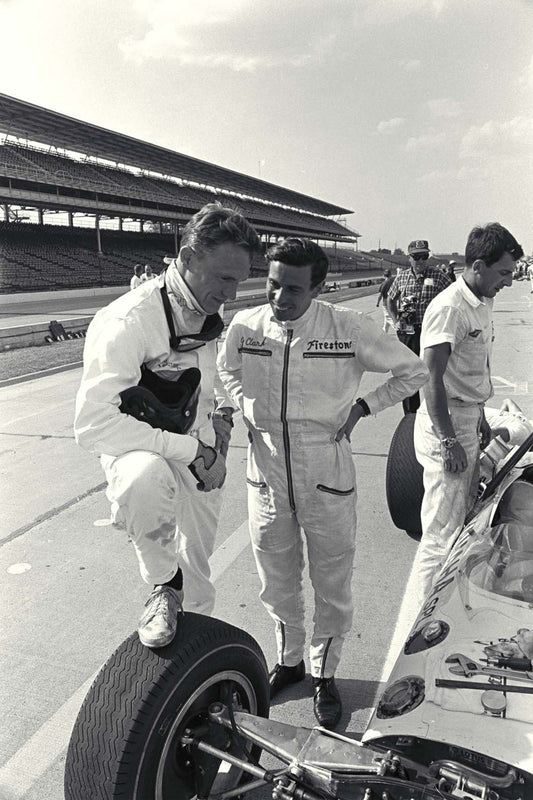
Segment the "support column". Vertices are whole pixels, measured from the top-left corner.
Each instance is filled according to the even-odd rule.
[[[179,252],[179,222],[175,220],[173,235],[174,233],[174,254],[177,256]]]
[[[98,214],[95,214],[95,226],[97,242],[97,250],[99,266],[99,283],[100,287],[103,287],[102,260],[102,256],[103,256],[101,244],[100,227],[100,219]]]
[[[123,230],[123,220],[122,216],[119,216],[119,231],[122,232]]]
[[[43,225],[43,209],[40,207],[37,208],[38,218],[38,223],[39,225]]]
[[[99,214],[95,214],[95,225],[97,244],[97,250],[98,254],[102,254],[101,240],[100,229],[100,221]]]
[[[68,221],[69,227],[73,227],[73,213],[70,209],[68,212]]]
[[[5,222],[9,222],[9,205],[6,203],[3,205]]]

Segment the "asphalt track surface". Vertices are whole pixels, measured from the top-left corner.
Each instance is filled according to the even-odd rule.
[[[0,707],[3,711],[0,732],[0,800],[62,800],[65,751],[75,716],[96,671],[125,637],[134,630],[149,590],[139,577],[135,556],[124,534],[111,528],[102,475],[97,460],[77,447],[72,435],[73,401],[81,377],[78,369],[0,388],[2,519],[0,537],[0,589],[2,596],[0,663]],[[417,542],[393,527],[385,505],[385,467],[389,441],[402,413],[401,405],[359,422],[351,441],[358,478],[358,538],[353,583],[356,601],[356,617],[336,676],[345,709],[338,731],[359,739],[416,612],[410,578]],[[212,566],[217,592],[215,615],[248,630],[259,642],[270,665],[276,661],[272,623],[258,600],[258,578],[248,542],[245,479],[246,438],[242,421],[238,419],[230,449],[224,503]],[[496,335],[493,360],[494,406],[510,396],[533,418],[533,299],[528,282],[522,281],[503,291],[497,300],[494,317]],[[271,718],[310,727],[314,726],[310,676],[304,682],[288,689],[273,702]],[[382,311],[375,308],[375,294],[345,302],[381,323]],[[365,376],[360,394],[378,384],[379,376]],[[306,580],[306,603],[309,620],[312,614],[312,592]],[[263,789],[254,796],[264,800],[271,795]]]

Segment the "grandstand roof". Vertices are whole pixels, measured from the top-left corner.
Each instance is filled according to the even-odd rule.
[[[7,135],[37,142],[57,148],[61,148],[168,175],[205,185],[228,189],[234,192],[282,204],[325,216],[354,213],[350,210],[321,200],[165,148],[64,115],[0,93],[0,131]]]

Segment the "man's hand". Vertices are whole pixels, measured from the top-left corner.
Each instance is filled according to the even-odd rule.
[[[357,403],[352,406],[347,420],[338,431],[335,437],[335,441],[340,442],[345,436],[348,441],[350,441],[352,431],[359,419],[364,416],[364,409]]]
[[[445,447],[441,442],[441,456],[444,463],[444,469],[448,472],[456,472],[460,473],[465,471],[467,466],[467,457],[464,449],[458,440],[450,447]]]
[[[234,425],[232,420],[233,412],[233,408],[229,407],[216,409],[211,415],[212,423],[216,435],[215,446],[216,450],[226,457],[228,450],[232,432]]]
[[[208,492],[217,488],[221,488],[224,483],[226,474],[226,469],[225,458],[223,454],[218,452],[213,448],[204,444],[199,440],[196,458],[191,463],[188,467],[198,482],[197,487],[199,491]]]
[[[480,448],[483,449],[489,444],[491,440],[492,434],[491,428],[486,419],[484,413],[483,413],[480,425],[479,437],[480,441]]]

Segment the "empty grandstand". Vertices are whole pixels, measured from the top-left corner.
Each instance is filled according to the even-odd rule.
[[[239,208],[255,226],[266,245],[280,236],[302,235],[331,245],[333,258],[337,258],[337,245],[350,246],[350,257],[345,249],[338,259],[341,268],[351,260],[359,234],[340,222],[351,210],[115,132],[0,94],[0,292],[5,293],[122,285],[128,282],[134,262],[149,263],[159,272],[164,254],[178,251],[180,228],[204,203],[219,200]],[[51,216],[57,224],[47,224]]]

